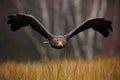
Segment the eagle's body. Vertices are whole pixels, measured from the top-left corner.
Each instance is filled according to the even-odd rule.
[[[50,43],[51,47],[58,49],[60,49],[66,46],[67,42],[67,38],[64,36],[56,36],[52,38],[49,43]]]
[[[75,28],[70,32],[67,34],[62,36],[58,36],[54,35],[47,31],[47,30],[36,18],[31,15],[25,14],[18,14],[14,15],[8,16],[9,20],[8,19],[8,24],[11,24],[11,30],[14,31],[15,31],[21,28],[21,27],[25,27],[25,26],[29,25],[35,30],[47,39],[48,39],[51,46],[52,47],[58,49],[64,48],[66,45],[69,39],[73,37],[75,35],[87,29],[91,28],[96,31],[97,31],[103,35],[104,37],[108,37],[109,35],[109,30],[113,31],[111,24],[111,21],[106,20],[103,18],[99,18],[91,19],[87,20]]]

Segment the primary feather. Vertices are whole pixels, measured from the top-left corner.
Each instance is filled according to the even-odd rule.
[[[91,28],[96,31],[100,33],[105,37],[109,36],[109,30],[113,31],[111,24],[111,21],[106,20],[103,18],[98,18],[94,19],[91,19],[87,20],[72,30],[72,31],[65,35],[67,37],[70,39],[71,38],[75,35],[78,34],[78,33],[88,29]]]
[[[48,39],[52,38],[52,34],[50,34],[44,26],[34,17],[32,15],[24,14],[20,13],[22,14],[19,14],[8,16],[9,20],[8,19],[8,24],[11,24],[11,30],[14,31],[15,31],[19,29],[28,25],[29,25],[35,30],[38,32],[47,39]]]

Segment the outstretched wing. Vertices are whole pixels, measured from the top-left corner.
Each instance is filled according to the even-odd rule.
[[[81,32],[87,29],[91,28],[96,31],[97,31],[103,35],[105,37],[109,36],[109,30],[113,31],[111,24],[113,22],[103,19],[105,18],[98,18],[94,19],[90,19],[84,22],[78,26],[70,32],[64,36],[67,37],[69,39],[80,32]]]
[[[52,34],[49,33],[46,29],[36,18],[31,15],[19,13],[20,14],[11,15],[7,17],[9,18],[7,23],[10,24],[11,24],[11,30],[14,31],[18,30],[19,29],[28,25],[29,25],[35,30],[38,32],[47,39],[50,40],[48,39],[52,38]]]

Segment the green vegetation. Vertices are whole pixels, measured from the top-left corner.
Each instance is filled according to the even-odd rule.
[[[18,62],[20,63],[13,61],[8,61],[1,63],[0,64],[0,80],[120,80],[120,61],[119,57],[111,56],[107,57],[98,57],[95,59],[90,61],[80,60],[66,60],[68,59],[52,61],[44,63],[38,62],[26,62],[28,63],[22,62]]]

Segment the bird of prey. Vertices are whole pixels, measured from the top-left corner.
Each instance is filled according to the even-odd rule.
[[[112,22],[108,20],[106,20],[103,18],[101,18],[89,19],[85,21],[79,25],[70,32],[69,33],[62,36],[57,36],[52,34],[48,31],[47,30],[34,16],[27,14],[20,13],[16,14],[8,16],[8,22],[6,23],[11,24],[11,30],[14,31],[19,30],[19,29],[28,25],[30,25],[32,28],[33,29],[39,33],[44,37],[47,39],[48,39],[49,43],[51,46],[52,47],[58,49],[64,48],[66,45],[69,39],[70,39],[74,36],[81,32],[90,28],[91,28],[96,31],[98,32],[105,37],[108,37],[109,35],[109,30],[112,31],[113,31],[112,26],[111,27]]]

